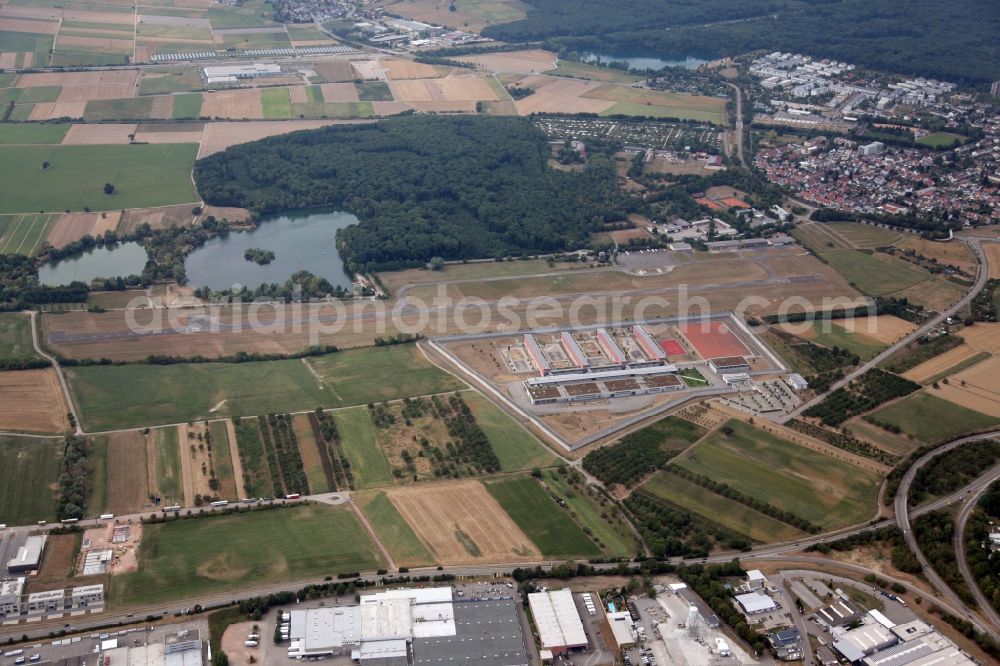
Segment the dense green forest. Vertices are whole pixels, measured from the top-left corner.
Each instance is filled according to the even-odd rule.
[[[529,0],[534,9],[524,20],[487,27],[483,34],[507,41],[549,40],[549,47],[563,50],[620,53],[697,54],[707,56],[736,55],[758,49],[802,52],[820,58],[842,59],[861,66],[893,72],[934,77],[982,87],[1000,78],[1000,41],[994,38],[1000,25],[1000,15],[993,6],[970,0],[957,0],[945,4],[932,0],[897,1],[887,0],[623,0]]]
[[[573,249],[582,246],[590,234],[610,222],[624,219],[629,211],[628,202],[618,190],[612,162],[603,154],[592,152],[583,172],[557,172],[546,165],[551,149],[544,134],[527,120],[514,118],[404,116],[369,125],[341,125],[283,135],[232,147],[196,163],[195,180],[205,200],[214,205],[247,207],[258,213],[330,205],[353,211],[362,223],[338,231],[338,241],[346,263],[351,271],[401,268],[423,264],[432,258],[461,259]]]

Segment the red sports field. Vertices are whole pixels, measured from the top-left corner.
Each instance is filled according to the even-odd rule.
[[[659,344],[665,353],[669,356],[674,356],[685,355],[686,352],[678,341],[674,339],[668,339],[664,340],[661,340]]]
[[[678,330],[697,352],[701,356],[706,359],[731,356],[743,356],[748,355],[749,351],[730,329],[729,325],[725,322],[715,321],[708,321],[691,324],[678,325]]]

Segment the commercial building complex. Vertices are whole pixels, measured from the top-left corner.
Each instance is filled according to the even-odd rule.
[[[24,595],[25,578],[17,578],[0,582],[0,620],[9,620],[24,617],[36,617],[42,615],[61,615],[67,612],[77,612],[91,610],[103,610],[104,602],[104,586],[100,584],[44,591]]]
[[[536,625],[543,650],[549,650],[553,655],[564,654],[572,649],[586,647],[588,642],[580,616],[569,588],[556,591],[535,592],[528,595],[529,606]]]
[[[514,599],[468,600],[453,600],[451,587],[422,589],[401,589],[363,595],[359,605],[291,611],[288,656],[298,658],[320,658],[333,655],[349,655],[358,662],[372,666],[402,666],[456,661],[481,663],[487,666],[518,666],[528,663]]]
[[[18,549],[14,558],[8,561],[7,566],[8,571],[13,574],[20,573],[26,573],[38,569],[47,539],[46,535],[28,536],[25,544]]]

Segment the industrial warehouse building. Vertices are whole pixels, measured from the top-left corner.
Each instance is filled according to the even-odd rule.
[[[46,535],[27,536],[25,544],[18,549],[16,555],[7,564],[7,569],[11,574],[22,573],[26,573],[38,569],[47,539]]]
[[[529,663],[517,613],[517,602],[513,599],[471,600],[454,600],[450,586],[441,588],[391,590],[361,596],[360,605],[291,611],[289,656],[295,658],[318,658],[334,655],[349,655],[358,662],[372,666],[403,666],[457,661],[482,663],[486,666],[521,666]]]
[[[553,655],[564,654],[572,649],[586,647],[588,643],[581,619],[569,588],[556,591],[535,592],[528,595],[529,606],[538,631],[542,649],[550,651]]]
[[[270,77],[281,76],[282,72],[280,66],[276,64],[262,64],[255,63],[244,65],[220,66],[211,66],[203,68],[203,78],[207,84],[232,83],[260,77]]]
[[[91,610],[103,610],[104,602],[104,588],[102,584],[84,586],[38,592],[23,596],[25,578],[17,578],[0,582],[0,620],[27,616],[36,617],[40,615],[61,615],[67,612],[79,612]]]

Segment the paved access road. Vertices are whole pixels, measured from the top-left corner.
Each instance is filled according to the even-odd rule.
[[[982,485],[979,489],[967,495],[959,512],[955,519],[954,526],[953,546],[960,573],[971,591],[981,612],[996,629],[1000,630],[1000,615],[994,609],[990,601],[982,591],[972,573],[966,556],[965,539],[965,530],[967,522],[982,495],[992,484],[988,483]],[[991,471],[994,481],[1000,478],[1000,464]]]

